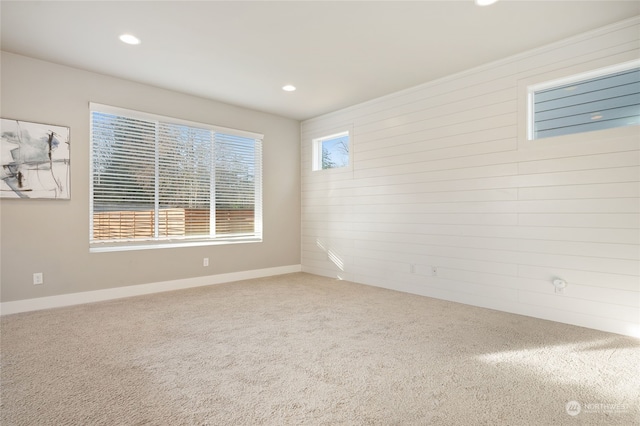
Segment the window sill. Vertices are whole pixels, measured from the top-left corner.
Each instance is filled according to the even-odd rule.
[[[113,252],[158,249],[176,248],[183,247],[193,247],[234,244],[251,243],[257,243],[262,242],[262,238],[256,237],[239,237],[232,239],[204,240],[198,241],[174,241],[152,242],[148,241],[140,242],[112,243],[98,243],[90,244],[89,253]]]

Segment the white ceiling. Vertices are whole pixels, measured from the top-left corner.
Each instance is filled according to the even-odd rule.
[[[3,50],[45,60],[302,120],[313,117],[467,69],[640,14],[640,1],[529,1],[505,0],[488,7],[476,7],[472,0],[446,1],[231,1],[104,1],[3,1],[1,5],[1,45]],[[123,32],[133,33],[143,41],[139,46],[124,45],[117,38]],[[284,84],[294,84],[299,90],[288,94],[280,89]]]

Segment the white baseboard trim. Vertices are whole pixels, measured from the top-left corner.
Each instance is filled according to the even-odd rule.
[[[0,303],[0,315],[5,315],[89,303],[162,292],[226,283],[248,279],[259,278],[298,272],[301,272],[301,264],[284,266],[214,275],[160,282],[136,285],[99,290],[20,300]]]

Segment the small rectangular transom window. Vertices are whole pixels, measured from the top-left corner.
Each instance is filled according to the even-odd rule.
[[[631,65],[614,67],[595,73],[585,74],[529,87],[529,140],[579,133],[640,124],[640,63],[635,62]]]
[[[349,131],[342,132],[319,138],[313,140],[313,170],[333,169],[346,167],[350,165],[350,140]]]

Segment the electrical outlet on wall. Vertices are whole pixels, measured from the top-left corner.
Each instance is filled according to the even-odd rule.
[[[34,273],[33,276],[33,284],[35,285],[39,285],[43,284],[43,273]]]
[[[203,258],[203,266],[205,267],[209,266],[209,258]]]

